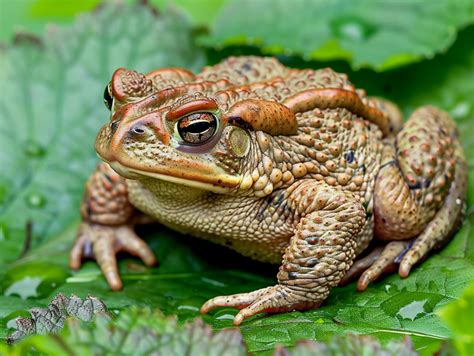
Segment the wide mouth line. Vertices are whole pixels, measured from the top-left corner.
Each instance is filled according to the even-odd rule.
[[[159,173],[136,169],[127,167],[117,161],[110,162],[103,160],[110,165],[112,169],[127,176],[146,177],[152,178],[176,184],[198,189],[205,190],[221,194],[227,193],[234,188],[238,187],[241,179],[235,178],[235,187],[228,187],[216,185],[213,184],[170,175],[162,173]],[[133,177],[128,179],[134,179]]]

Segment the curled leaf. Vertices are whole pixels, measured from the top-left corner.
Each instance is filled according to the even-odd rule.
[[[64,326],[67,317],[73,317],[86,322],[91,322],[97,314],[101,314],[106,318],[110,318],[106,305],[100,300],[92,296],[88,296],[84,300],[74,295],[69,298],[60,293],[56,296],[46,308],[32,308],[29,311],[32,316],[31,318],[26,318],[20,317],[15,320],[17,329],[14,332],[7,336],[6,340],[8,344],[12,344],[29,335],[38,334],[58,333]]]

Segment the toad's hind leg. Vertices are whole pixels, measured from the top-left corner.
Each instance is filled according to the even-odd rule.
[[[403,128],[398,134],[395,142],[386,142],[382,166],[376,180],[374,196],[375,236],[379,239],[388,241],[416,239],[400,260],[399,274],[404,277],[408,275],[412,266],[421,259],[434,247],[441,244],[451,237],[460,224],[463,214],[466,191],[467,169],[461,145],[457,137],[458,133],[454,123],[446,113],[432,107],[423,107],[414,112]],[[368,279],[375,279],[369,274]]]
[[[329,294],[330,289],[338,284],[351,265],[354,258],[358,239],[365,222],[365,209],[356,196],[345,192],[336,187],[329,187],[317,181],[308,180],[295,183],[287,192],[288,207],[299,220],[295,228],[295,233],[286,249],[278,275],[278,285],[261,289],[253,292],[213,298],[203,305],[201,312],[205,313],[214,308],[224,306],[230,306],[242,309],[234,319],[234,324],[239,325],[244,319],[261,312],[277,312],[308,309],[319,306]]]

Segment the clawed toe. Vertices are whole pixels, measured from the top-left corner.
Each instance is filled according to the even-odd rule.
[[[134,232],[131,226],[127,225],[115,226],[106,226],[82,221],[75,244],[70,255],[70,267],[76,270],[80,267],[83,258],[92,257],[96,259],[108,283],[112,290],[118,290],[122,289],[122,283],[119,274],[116,257],[116,253],[120,251],[125,251],[142,259],[147,266],[151,266],[156,263],[156,259],[153,253],[143,240],[140,239]]]
[[[367,289],[368,285],[376,280],[383,274],[395,271],[400,261],[410,246],[410,242],[406,241],[394,241],[389,243],[384,247],[379,247],[373,250],[370,254],[355,262],[354,264],[344,277],[341,284],[348,283],[353,278],[360,276],[357,283],[357,291],[363,291]]]
[[[321,302],[310,301],[303,298],[299,298],[286,287],[277,284],[276,286],[264,288],[250,293],[245,293],[228,296],[222,296],[210,299],[201,308],[201,313],[205,313],[218,307],[234,307],[242,310],[235,316],[233,323],[237,326],[241,324],[243,320],[250,317],[263,312],[270,313],[283,312],[297,310],[302,310],[312,308],[319,306]]]
[[[208,313],[209,311],[219,307],[232,307],[240,309],[244,308],[251,304],[270,287],[266,288],[255,291],[248,293],[243,293],[226,296],[221,296],[213,298],[204,303],[200,310],[202,314]]]
[[[405,247],[409,244],[405,241],[394,241],[387,244],[387,245],[382,252],[379,257],[367,270],[363,272],[358,281],[357,286],[357,291],[363,291],[367,289],[368,285],[372,282],[376,280],[384,273],[388,273],[396,270],[398,264],[396,259],[405,251]]]

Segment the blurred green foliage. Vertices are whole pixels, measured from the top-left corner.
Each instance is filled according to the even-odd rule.
[[[348,61],[354,69],[370,67],[380,71],[395,68],[427,58],[431,58],[437,53],[445,51],[455,41],[457,30],[474,22],[474,8],[472,0],[438,1],[426,0],[403,1],[383,0],[359,0],[355,1],[337,0],[290,0],[229,0],[221,10],[208,35],[203,40],[204,44],[221,47],[225,45],[258,45],[265,54],[280,54],[301,56],[306,60],[326,60],[342,59]]]
[[[0,97],[0,166],[9,168],[0,175],[0,337],[5,336],[13,318],[34,306],[45,306],[57,292],[75,293],[83,297],[90,293],[102,298],[116,312],[134,305],[159,308],[167,314],[177,314],[180,321],[195,318],[201,303],[212,296],[253,290],[273,283],[276,267],[252,262],[218,246],[179,235],[166,229],[142,231],[162,264],[150,270],[129,257],[119,262],[126,289],[120,293],[111,292],[96,265],[90,261],[76,274],[67,268],[67,258],[79,219],[78,206],[84,182],[97,161],[93,148],[95,134],[108,115],[102,104],[102,92],[114,69],[123,66],[146,72],[162,66],[183,66],[196,71],[207,63],[212,64],[229,55],[274,53],[288,66],[317,68],[328,66],[347,73],[355,85],[366,89],[369,94],[384,96],[400,104],[406,117],[419,105],[434,104],[448,111],[457,122],[470,167],[468,213],[463,228],[442,252],[431,257],[404,280],[392,275],[373,285],[364,293],[356,293],[353,285],[335,288],[322,308],[303,313],[297,312],[254,318],[244,323],[241,330],[249,352],[268,352],[277,344],[290,345],[303,338],[326,340],[333,334],[344,334],[348,331],[373,335],[384,343],[410,335],[416,348],[425,355],[439,349],[440,341],[472,332],[465,328],[458,330],[452,322],[461,304],[449,311],[446,325],[437,314],[442,307],[460,297],[462,291],[474,277],[474,101],[474,47],[473,4],[462,0],[431,2],[440,7],[453,5],[468,9],[459,22],[441,21],[437,18],[424,19],[430,27],[438,25],[449,32],[443,43],[413,41],[415,31],[401,31],[399,45],[363,43],[368,52],[383,59],[386,46],[397,59],[406,59],[405,53],[392,50],[404,48],[403,37],[407,33],[407,42],[419,45],[415,65],[406,60],[372,62],[371,67],[384,71],[380,74],[371,68],[353,69],[358,47],[343,47],[345,40],[324,42],[318,49],[310,48],[312,62],[295,54],[293,43],[279,39],[266,16],[277,16],[271,7],[251,28],[243,27],[240,37],[234,34],[241,20],[252,16],[246,11],[256,4],[240,9],[234,1],[212,0],[203,1],[181,0],[173,2],[150,0],[160,11],[155,17],[149,8],[108,6],[89,14],[99,1],[0,0],[0,41],[9,42],[16,30],[32,31],[40,37],[39,42],[24,40],[0,48],[0,82],[9,84]],[[216,329],[229,327],[236,310],[221,309],[203,318]],[[292,14],[290,9],[273,20],[293,22],[295,42],[302,41],[298,14]],[[32,242],[25,256],[21,256],[30,220],[32,224]],[[324,24],[331,23],[337,14],[322,11],[317,20]],[[43,33],[48,22],[65,25]],[[455,339],[458,349],[465,348],[463,336]],[[392,13],[383,11],[373,16],[390,18]],[[250,31],[260,31],[260,41],[255,41]],[[385,23],[379,20],[381,31],[386,31]],[[213,46],[201,48],[196,42]],[[423,0],[408,3],[424,4]],[[79,19],[74,16],[86,11]]]
[[[72,22],[75,16],[81,13],[93,10],[100,4],[111,2],[115,0],[0,0],[0,41],[10,41],[15,33],[29,31],[40,34],[49,23],[64,24]],[[182,10],[194,24],[201,26],[207,26],[214,20],[225,0],[150,0],[149,3],[161,10],[163,10],[170,6],[178,7]],[[137,0],[123,0],[122,2],[132,4]]]
[[[453,341],[461,356],[467,356],[474,355],[474,325],[473,321],[474,311],[474,282],[471,283],[458,300],[442,308],[439,312],[441,316],[447,323],[453,331]]]

